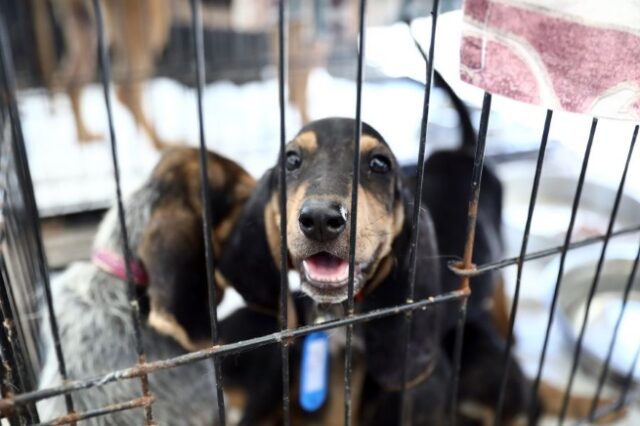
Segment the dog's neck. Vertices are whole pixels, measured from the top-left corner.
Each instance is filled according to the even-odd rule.
[[[355,297],[356,302],[361,301],[367,294],[371,292],[381,284],[387,277],[391,272],[395,266],[397,262],[396,258],[390,253],[381,260],[371,278],[367,282],[361,290]]]
[[[132,255],[131,271],[134,284],[138,284],[135,288],[135,293],[140,305],[141,313],[146,316],[150,309],[147,294],[148,279],[145,272],[145,267],[137,258],[137,252],[145,227],[149,222],[154,201],[159,194],[147,183],[124,200],[125,220],[128,236],[129,248]],[[123,283],[128,282],[123,250],[124,248],[121,227],[119,222],[117,206],[112,206],[101,222],[94,239],[92,263],[101,270]],[[126,294],[126,286],[122,286],[122,291]],[[104,291],[113,291],[112,287]],[[97,260],[95,254],[100,254]]]
[[[128,268],[124,256],[118,253],[105,249],[97,249],[92,256],[92,263],[105,272],[123,281],[127,281],[131,280],[136,286],[145,287],[148,285],[148,277],[145,268],[138,260],[134,259],[130,260]]]

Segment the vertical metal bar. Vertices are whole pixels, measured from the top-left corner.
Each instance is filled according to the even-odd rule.
[[[624,290],[623,297],[622,306],[614,328],[610,344],[608,349],[603,368],[599,377],[597,388],[591,403],[590,413],[589,416],[591,421],[593,421],[604,383],[608,375],[613,350],[616,344],[620,325],[624,314],[630,293],[637,275],[638,265],[640,258],[640,245],[639,247],[632,268],[629,278]]]
[[[507,379],[509,373],[513,341],[515,320],[517,315],[523,267],[527,248],[531,225],[535,207],[540,179],[550,128],[553,113],[551,110],[547,110],[538,156],[534,178],[533,185],[531,192],[527,218],[523,235],[520,253],[517,265],[517,270],[516,285],[509,320],[509,327],[503,359],[503,368],[497,405],[494,421],[494,426],[500,426],[502,421],[502,415]]]
[[[590,415],[591,421],[593,419],[602,390],[605,381],[608,374],[612,355],[617,339],[620,325],[627,305],[628,299],[636,277],[640,255],[640,245],[629,276],[628,281],[623,292],[622,304],[620,312],[616,322],[605,360],[605,362],[599,378],[597,388],[591,403]],[[630,147],[623,174],[625,177],[638,135],[639,126],[635,126]]]
[[[122,236],[122,246],[125,262],[128,296],[130,303],[137,357],[140,364],[146,362],[141,335],[140,309],[136,294],[131,267],[133,257],[130,248],[122,196],[116,136],[113,117],[110,93],[110,82],[111,78],[110,63],[105,38],[103,15],[100,0],[93,0],[93,6],[95,11],[98,41],[98,53],[101,72],[101,81],[106,109],[109,129],[111,153],[116,191],[118,218]],[[147,397],[151,395],[149,390],[148,377],[146,373],[140,376],[143,395]],[[154,425],[151,404],[145,406],[146,425]]]
[[[10,285],[5,256],[0,254],[0,317],[1,321],[0,342],[0,360],[6,369],[6,382],[9,393],[16,394],[34,389],[37,372],[34,368],[29,357],[28,348],[24,346],[19,334],[20,312],[13,312],[12,307],[17,301],[13,290]],[[9,233],[10,229],[16,234],[22,228],[30,225],[21,222],[17,223],[15,219],[16,212],[6,212],[4,229],[0,235],[0,245],[5,244],[5,230]],[[36,407],[34,403],[30,403],[24,408],[17,410],[20,414],[14,413],[14,417],[22,419],[31,423],[39,421]],[[27,265],[22,263],[24,256],[30,254],[29,248],[23,247],[17,247],[12,245],[11,248],[21,253],[14,261],[19,262],[18,269],[33,271],[38,267],[35,262],[31,262]],[[4,192],[4,204],[6,208],[18,201],[9,201],[8,192]],[[16,279],[38,279],[30,273]],[[4,173],[14,173],[20,175],[19,170],[10,169]],[[18,177],[19,184],[22,189],[25,182]],[[19,242],[15,240],[21,237],[13,235],[14,244]]]
[[[467,308],[469,292],[468,289],[460,303],[460,307],[458,311],[456,326],[456,332],[454,344],[453,363],[451,394],[451,404],[449,416],[449,426],[455,426],[457,423],[457,415],[458,393],[460,370],[462,351],[464,328],[466,320]]]
[[[634,355],[633,360],[626,375],[624,380],[620,397],[619,402],[619,407],[624,406],[627,400],[628,394],[634,381],[634,373],[636,369],[638,362],[640,359],[640,345],[639,345]]]
[[[213,216],[209,188],[207,151],[204,124],[202,95],[205,75],[204,50],[202,13],[200,0],[190,0],[192,17],[192,36],[194,60],[195,64],[199,131],[199,148],[201,180],[201,190],[203,222],[203,236],[205,249],[210,321],[212,342],[215,346],[218,342],[218,324],[216,304],[217,296],[215,273],[214,254],[211,240],[212,236],[211,220]],[[224,398],[222,387],[222,377],[219,358],[215,355],[212,359],[215,373],[219,424],[224,426],[226,421]]]
[[[571,238],[579,205],[592,145],[598,121],[595,117],[592,121],[590,132],[584,155],[581,169],[573,202],[571,214],[560,259],[559,268],[555,287],[546,328],[544,341],[539,361],[536,377],[534,381],[529,408],[529,417],[528,421],[531,426],[535,424],[535,416],[537,409],[537,396],[540,384],[550,335],[551,327],[553,323],[560,286],[562,279],[567,251]]]
[[[462,269],[468,269],[473,266],[472,259],[475,236],[476,221],[481,187],[481,183],[484,161],[484,154],[488,129],[488,124],[491,108],[492,95],[485,92],[483,102],[477,144],[474,161],[474,165],[471,184],[467,228],[466,233],[467,237],[464,250]],[[464,276],[461,281],[461,289],[469,289],[470,276]]]
[[[8,331],[4,330],[0,335],[0,398],[6,398],[11,389],[15,388],[11,365],[9,361],[9,354],[8,354],[10,346],[6,338],[7,332]],[[5,318],[3,310],[0,307],[0,322],[5,329]]]
[[[424,94],[417,167],[416,183],[413,200],[414,200],[411,232],[410,251],[409,289],[406,298],[406,303],[412,303],[415,295],[416,264],[417,254],[417,243],[419,235],[419,219],[422,202],[422,191],[424,176],[424,168],[425,152],[431,92],[433,83],[435,42],[439,4],[439,0],[433,0],[431,13],[432,21],[428,56],[426,60],[426,82]],[[405,339],[403,347],[402,386],[401,397],[400,426],[408,422],[409,409],[406,388],[408,370],[409,354],[408,348],[411,336],[411,326],[413,311],[409,311],[405,317],[405,328],[404,333]]]
[[[470,190],[466,236],[462,265],[462,269],[469,269],[473,267],[472,259],[475,236],[475,231],[481,185],[481,181],[484,162],[484,155],[492,97],[490,93],[485,91],[481,115]],[[457,415],[457,398],[463,340],[464,326],[466,319],[467,304],[470,291],[470,276],[463,276],[461,280],[461,288],[465,293],[459,312],[454,349],[454,362],[451,402],[450,425],[455,426]]]
[[[2,324],[3,332],[0,332],[0,397],[5,398],[11,397],[14,393],[23,391],[25,388],[23,383],[19,374],[13,374],[17,370],[15,357],[18,355],[13,352],[13,346],[9,340],[13,334],[13,321],[4,314],[9,313],[6,311],[5,288],[5,283],[1,274],[0,276],[3,282],[0,282],[0,324]],[[19,421],[16,410],[8,415],[8,419],[11,426],[20,425],[24,423]],[[34,419],[27,410],[23,420],[34,423]],[[39,421],[35,418],[35,422]]]
[[[3,398],[16,393],[24,392],[28,390],[24,356],[17,340],[17,331],[12,313],[9,304],[10,304],[5,271],[4,257],[0,255],[0,321],[2,332],[0,332],[0,361],[1,365],[0,370],[2,371],[0,389]],[[21,409],[12,415],[12,424],[23,424],[17,421],[18,417],[30,423],[39,421],[35,404],[31,403],[26,409]]]
[[[624,169],[620,180],[604,240],[593,281],[589,290],[588,296],[585,308],[584,315],[573,356],[572,365],[570,372],[569,381],[564,393],[561,411],[558,423],[562,424],[566,415],[570,396],[582,348],[582,344],[586,330],[592,301],[598,287],[607,250],[611,235],[616,219],[626,180],[628,168],[635,143],[637,135],[637,127],[635,127],[633,136]]]
[[[288,268],[287,234],[287,216],[286,212],[287,200],[286,172],[285,168],[286,156],[286,107],[285,88],[287,83],[288,55],[287,35],[286,30],[288,21],[286,12],[287,4],[286,0],[280,0],[278,7],[278,49],[279,53],[278,60],[278,94],[280,121],[280,165],[279,170],[280,184],[279,188],[280,228],[280,302],[279,310],[281,331],[288,328],[288,305],[289,289],[287,272]],[[290,395],[289,388],[290,384],[289,371],[289,340],[283,340],[281,344],[283,408],[283,422],[285,426],[290,425]]]
[[[360,142],[362,129],[361,110],[365,47],[365,28],[366,0],[359,0],[359,29],[356,87],[356,104],[354,138],[354,149],[351,206],[350,240],[348,286],[347,316],[352,316],[354,312],[354,282],[357,218],[358,192],[360,172]],[[346,340],[344,386],[345,403],[344,418],[344,425],[350,426],[352,419],[351,393],[352,359],[352,346],[353,324],[348,324],[346,330]]]
[[[34,234],[36,250],[36,263],[43,282],[43,286],[47,311],[60,376],[62,381],[67,381],[66,365],[59,336],[59,332],[54,310],[49,275],[48,264],[43,245],[38,210],[35,198],[22,130],[16,100],[16,89],[15,70],[11,54],[9,40],[4,19],[0,14],[0,67],[2,68],[4,96],[6,100],[13,132],[13,146],[16,163],[16,167],[24,193],[25,210],[28,214],[26,219]],[[68,415],[74,412],[73,400],[70,395],[65,395],[65,404]]]
[[[634,381],[634,373],[640,354],[640,347],[638,347],[635,352],[634,357],[629,369],[626,374],[622,385],[623,389],[619,398],[614,402],[608,403],[601,407],[598,407],[593,414],[583,418],[576,422],[576,425],[586,424],[588,422],[590,424],[599,422],[602,423],[603,418],[610,414],[620,411],[626,406],[628,406],[638,402],[640,398],[640,394],[637,390],[633,394],[629,395],[629,391],[631,386]]]

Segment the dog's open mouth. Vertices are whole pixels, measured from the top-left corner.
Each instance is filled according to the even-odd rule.
[[[349,265],[347,261],[338,257],[325,252],[320,252],[303,260],[302,266],[305,277],[310,283],[321,287],[331,288],[340,287],[348,283]]]
[[[302,285],[302,289],[317,302],[322,303],[337,303],[347,299],[347,292],[349,276],[349,265],[348,261],[344,259],[326,252],[320,252],[308,257],[303,260],[301,265]],[[363,280],[363,272],[366,265],[356,263],[354,274],[354,294],[357,294],[361,288]]]

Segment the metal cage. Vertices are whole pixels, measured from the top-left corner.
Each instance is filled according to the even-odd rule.
[[[125,236],[122,249],[127,265],[130,298],[132,305],[131,320],[135,325],[138,359],[137,365],[96,377],[67,378],[65,367],[64,348],[60,344],[52,303],[48,269],[42,242],[38,215],[16,100],[16,81],[8,34],[6,18],[0,16],[0,74],[2,81],[0,108],[2,199],[2,249],[0,259],[0,312],[3,328],[0,334],[1,414],[12,425],[32,424],[49,425],[69,424],[119,411],[144,407],[146,425],[153,425],[153,396],[148,388],[147,377],[155,372],[206,359],[211,360],[215,366],[220,425],[225,425],[225,411],[220,363],[221,357],[275,343],[281,345],[284,424],[290,424],[289,369],[289,341],[317,331],[345,327],[347,332],[344,382],[345,398],[345,425],[352,424],[351,388],[352,333],[355,324],[393,315],[406,315],[408,332],[412,312],[450,301],[459,303],[454,363],[454,380],[450,397],[452,402],[449,420],[452,425],[456,423],[456,402],[463,332],[471,277],[515,265],[517,269],[517,283],[510,318],[500,397],[496,404],[497,414],[502,410],[520,288],[523,265],[530,260],[560,254],[560,266],[534,385],[536,390],[540,383],[566,255],[570,249],[603,242],[596,271],[591,284],[580,334],[573,356],[570,380],[565,392],[560,423],[564,420],[580,356],[590,305],[598,286],[609,241],[616,236],[640,232],[640,225],[615,231],[613,229],[638,131],[636,125],[605,234],[573,242],[571,238],[598,120],[593,119],[574,196],[569,225],[563,245],[536,252],[526,251],[553,112],[549,110],[544,121],[526,223],[519,256],[488,264],[472,265],[477,203],[479,199],[487,133],[491,111],[492,94],[485,93],[480,122],[469,200],[467,240],[463,261],[450,266],[450,271],[460,277],[459,290],[424,300],[414,300],[412,283],[405,304],[358,314],[354,310],[354,266],[358,193],[353,191],[347,313],[345,317],[318,324],[293,329],[287,328],[288,281],[286,273],[281,275],[279,320],[282,329],[275,333],[231,344],[218,345],[218,322],[215,305],[211,305],[211,347],[169,359],[147,363],[140,339],[140,315],[135,296],[130,261],[131,253]],[[36,372],[32,371],[30,357],[37,356],[38,348],[29,348],[23,336],[25,328],[33,326],[17,307],[29,299],[28,294],[41,294],[49,315],[59,368],[64,384],[52,388],[36,390]],[[105,38],[100,0],[93,0],[98,26],[98,50],[101,81],[107,110],[119,223],[125,235],[126,230],[119,175],[118,148],[112,117],[110,95],[110,65]],[[191,51],[195,74],[199,123],[201,179],[204,184],[207,174],[206,147],[203,123],[202,93],[205,77],[204,43],[200,0],[191,0]],[[143,384],[139,398],[86,412],[74,410],[73,395],[86,389],[121,380],[138,380]],[[618,400],[606,407],[595,410],[609,367],[620,323],[637,270],[640,248],[621,301],[623,308],[611,337],[606,363],[600,374],[597,390],[593,397],[591,421],[632,401],[632,376],[640,351],[636,355]],[[422,189],[430,98],[434,72],[434,51],[439,1],[433,0],[430,48],[428,54],[415,195],[419,201]],[[280,126],[280,159],[285,157],[285,97],[288,50],[286,0],[280,0],[278,11],[278,67]],[[359,0],[355,118],[355,153],[359,152],[364,55],[366,36],[365,14],[366,0]],[[208,193],[203,191],[204,229],[209,296],[210,302],[216,299],[214,270],[215,262],[211,242],[206,236],[211,229]],[[40,422],[35,405],[37,401],[57,396],[65,396],[67,415],[44,423]],[[286,215],[281,215],[281,270],[287,270]],[[353,187],[358,187],[360,155],[354,155]],[[411,254],[412,276],[415,281],[416,249]],[[413,248],[418,235],[418,223],[412,223]],[[279,201],[281,210],[286,206],[286,191],[281,191]],[[413,220],[418,221],[420,203],[415,202]],[[281,161],[280,176],[283,183],[285,161]]]

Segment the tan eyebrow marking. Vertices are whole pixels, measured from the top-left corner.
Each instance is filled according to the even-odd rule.
[[[367,135],[363,135],[361,138],[360,145],[360,149],[361,153],[369,152],[382,143],[377,138]]]
[[[314,153],[317,149],[318,146],[317,139],[315,132],[311,131],[305,131],[297,136],[294,140],[294,142],[306,151],[310,153]]]

